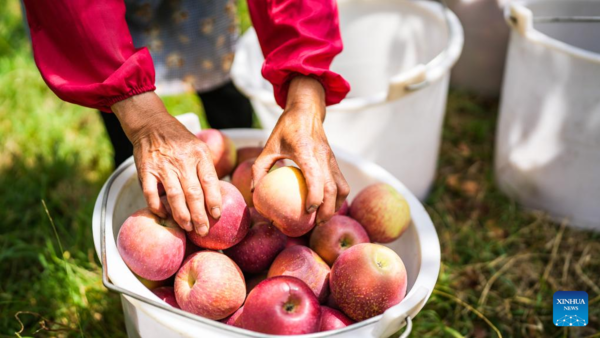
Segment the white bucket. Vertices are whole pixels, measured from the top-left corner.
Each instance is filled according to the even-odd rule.
[[[500,94],[509,35],[509,29],[504,19],[503,12],[504,6],[511,0],[447,0],[448,6],[458,17],[464,29],[464,48],[460,58],[452,70],[451,77],[451,86],[475,93],[484,97],[497,98]]]
[[[569,0],[565,1],[546,0],[512,3],[507,12],[507,20],[512,26],[496,143],[495,169],[498,182],[503,191],[527,207],[545,210],[558,221],[567,218],[572,225],[600,230],[600,22],[589,22],[600,16],[600,1]]]
[[[441,130],[446,104],[450,69],[461,53],[463,42],[462,28],[459,21],[451,11],[432,1],[380,0],[339,0],[340,25],[344,43],[344,51],[335,58],[331,68],[346,78],[353,87],[348,97],[339,104],[328,108],[324,127],[331,144],[379,164],[399,179],[420,199],[425,198],[434,178],[441,135]],[[232,79],[236,86],[250,98],[264,128],[271,131],[283,110],[274,102],[272,85],[261,77],[261,68],[264,59],[254,31],[249,29],[240,40],[232,68]]]
[[[95,247],[103,266],[103,282],[110,289],[121,293],[126,326],[129,337],[201,337],[205,338],[236,337],[262,337],[269,336],[227,325],[172,308],[160,300],[141,283],[127,267],[118,252],[116,245],[116,240],[119,229],[126,218],[135,211],[146,205],[138,181],[133,159],[131,157],[113,173],[101,191],[95,205],[93,217],[93,231]],[[401,303],[389,309],[383,314],[338,330],[294,337],[387,337],[401,328],[405,323],[409,323],[409,331],[411,320],[426,303],[436,283],[440,267],[440,247],[436,231],[428,214],[416,197],[399,181],[379,166],[339,150],[334,150],[340,167],[353,191],[350,198],[367,185],[378,182],[384,182],[390,184],[405,196],[410,206],[413,222],[401,238],[387,245],[400,255],[406,267],[408,278],[407,295]],[[224,131],[239,146],[258,145],[265,142],[268,135],[264,130],[234,129]],[[189,129],[196,131],[200,128],[198,124]]]

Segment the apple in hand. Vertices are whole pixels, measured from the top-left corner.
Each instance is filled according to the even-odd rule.
[[[350,206],[349,215],[363,226],[367,232],[372,242],[387,243],[391,242],[401,236],[409,226],[411,221],[411,217],[409,205],[403,196],[394,188],[388,184],[382,183],[378,183],[369,186],[360,191]]]
[[[361,321],[383,313],[387,309],[399,303],[404,299],[407,288],[407,276],[405,267],[400,257],[393,250],[378,244],[365,243],[356,245],[345,251],[338,258],[331,269],[330,282],[331,291],[335,301],[342,311],[355,321]]]
[[[233,261],[221,253],[207,250],[195,253],[186,260],[177,274],[174,283],[175,294],[177,302],[183,310],[211,319],[217,320],[222,319],[232,314],[242,306],[246,297],[246,293],[244,277],[241,271]]]
[[[238,320],[243,328],[262,333],[280,335],[297,335],[318,332],[320,324],[321,310],[319,303],[311,289],[303,282],[296,278],[288,276],[278,276],[266,280],[257,285],[249,294],[245,304],[243,313]]]
[[[303,281],[314,293],[320,302],[324,302],[329,292],[329,280],[330,268],[317,254],[307,247],[295,245],[287,248],[280,253],[276,258],[269,269],[268,277],[281,276],[293,276]]]
[[[231,139],[217,129],[207,129],[200,132],[195,136],[206,144],[211,154],[217,175],[221,179],[227,175],[231,174],[236,164],[237,157],[237,153],[235,145]]]
[[[326,306],[321,306],[321,317],[320,328],[319,332],[333,330],[345,327],[354,323],[353,321],[341,312]]]
[[[356,221],[346,216],[334,215],[330,220],[314,228],[310,238],[310,248],[316,252],[321,258],[331,266],[342,252],[355,245],[361,243],[369,243],[369,237],[363,227]]]
[[[137,211],[125,220],[119,231],[117,241],[117,248],[126,265],[138,276],[151,281],[159,281],[164,280],[175,274],[179,268],[183,260],[186,247],[185,232],[171,218],[162,219],[151,212],[147,207]]]
[[[287,237],[275,227],[251,208],[250,215],[255,214],[252,225],[247,234],[241,242],[231,248],[224,250],[224,253],[237,263],[241,270],[246,273],[258,273],[262,271],[267,270],[275,258],[284,248],[286,243]]]
[[[253,195],[251,190],[252,180],[252,167],[256,159],[257,158],[253,158],[245,161],[239,164],[234,171],[231,177],[231,182],[241,193],[248,206],[251,207],[253,206]],[[275,170],[276,169],[284,166],[282,161],[277,161],[273,166],[271,170]]]
[[[180,308],[178,304],[177,303],[174,292],[174,288],[169,286],[162,286],[164,287],[159,287],[151,290],[156,296],[171,306],[179,309]]]
[[[240,242],[247,234],[250,223],[250,215],[244,199],[238,190],[231,184],[227,182],[220,181],[222,200],[221,216],[217,221],[208,214],[209,224],[209,231],[207,235],[203,237],[192,231],[187,233],[188,237],[194,244],[203,248],[215,250],[221,250],[229,248]]]
[[[258,212],[272,221],[277,228],[286,235],[292,237],[298,237],[307,233],[314,227],[315,223],[316,212],[307,213],[306,199],[308,191],[305,179],[301,171],[297,168],[288,166],[276,169],[270,172],[257,183],[253,195],[253,199],[254,205]]]

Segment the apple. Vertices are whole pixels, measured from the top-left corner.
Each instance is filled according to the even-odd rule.
[[[143,278],[139,276],[134,273],[136,277],[144,286],[150,290],[163,286],[165,286],[170,284],[172,285],[173,280],[172,276],[171,278],[164,279],[166,280],[153,281]]]
[[[231,183],[241,192],[244,199],[249,207],[253,207],[253,195],[251,191],[252,177],[252,167],[255,162],[256,158],[252,158],[245,161],[239,164],[234,171],[231,178]],[[270,170],[274,170],[284,166],[283,161],[277,161]]]
[[[252,218],[252,226],[242,241],[236,245],[228,249],[223,252],[232,259],[240,268],[244,273],[258,273],[262,271],[267,270],[275,258],[285,247],[287,237],[282,233],[267,220],[250,207]]]
[[[336,213],[336,215],[344,215],[344,216],[348,215],[349,209],[349,205],[347,200],[344,200],[343,204],[342,205],[338,210]]]
[[[341,310],[335,301],[331,292],[327,298],[326,302],[324,304],[329,307],[336,310]]]
[[[264,148],[260,146],[249,146],[245,147],[241,147],[237,149],[237,158],[236,167],[240,165],[242,163],[250,159],[254,159],[260,156]]]
[[[356,221],[346,216],[334,215],[330,220],[314,228],[310,238],[310,248],[316,252],[321,258],[331,266],[342,252],[355,245],[361,243],[370,243],[369,238],[367,233],[361,225]]]
[[[277,277],[269,278],[257,285],[249,294],[245,304],[243,313],[238,320],[243,328],[262,333],[280,335],[295,335],[313,333],[319,330],[321,311],[319,303],[312,291],[305,283],[296,278],[288,276],[279,276]]]
[[[326,300],[329,290],[329,281],[330,267],[313,251],[307,247],[295,245],[285,249],[277,256],[269,269],[268,277],[281,276],[292,276],[298,278],[308,285],[321,303]]]
[[[250,223],[250,215],[248,209],[240,192],[231,184],[227,182],[220,181],[222,200],[221,217],[217,221],[208,214],[209,224],[209,231],[207,235],[203,237],[192,231],[187,233],[188,237],[194,244],[203,248],[215,250],[221,250],[229,248],[240,242],[247,234]]]
[[[299,237],[309,232],[315,226],[315,218],[316,212],[307,213],[306,208],[307,186],[302,172],[297,168],[287,166],[271,171],[258,182],[253,193],[253,199],[254,205],[258,212],[272,221],[277,228],[286,235],[292,237]]]
[[[242,306],[230,316],[222,320],[222,322],[228,325],[234,326],[237,327],[241,327],[239,322],[239,318],[243,312],[244,306]]]
[[[189,257],[176,275],[174,286],[177,302],[183,310],[211,319],[217,320],[222,319],[232,314],[243,305],[246,296],[245,281],[242,272],[232,260],[223,254],[208,250],[198,252]]]
[[[297,245],[304,246],[308,246],[308,239],[304,236],[300,236],[302,237],[287,237],[286,246],[286,248],[292,246]]]
[[[399,303],[404,299],[407,288],[407,276],[405,267],[400,257],[392,250],[382,245],[370,243],[363,243],[354,246],[342,253],[338,258],[331,269],[330,282],[331,291],[335,302],[345,314],[356,321],[361,321],[383,313],[387,309]]]
[[[403,234],[409,226],[411,221],[411,217],[409,205],[405,199],[398,191],[388,184],[383,183],[379,183],[368,186],[357,194],[350,206],[349,215],[363,226],[367,232],[372,242],[387,243],[392,242]]]
[[[231,139],[217,129],[207,129],[199,132],[196,136],[206,144],[211,154],[217,175],[221,179],[226,176],[231,174],[236,164],[237,157],[237,153],[235,145]]]
[[[174,288],[170,286],[162,286],[164,287],[159,287],[151,290],[155,295],[163,301],[172,306],[179,309],[180,308],[178,304],[177,303],[174,292]]]
[[[117,241],[117,248],[126,265],[138,276],[151,281],[160,281],[168,278],[177,272],[183,260],[186,247],[185,233],[171,218],[162,219],[151,212],[147,207],[137,211],[125,220],[119,231]]]
[[[345,327],[354,323],[353,321],[341,312],[326,306],[321,306],[321,319],[319,332],[333,330]]]

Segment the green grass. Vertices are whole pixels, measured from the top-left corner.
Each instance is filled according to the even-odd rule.
[[[100,266],[94,252],[91,229],[91,218],[94,200],[111,170],[111,148],[96,112],[59,101],[46,87],[32,60],[22,23],[19,5],[17,0],[0,0],[0,145],[0,336],[72,337],[123,337],[125,333],[119,297],[102,286]],[[453,91],[450,96],[436,184],[426,204],[438,231],[442,249],[442,268],[436,289],[428,303],[415,320],[414,337],[496,337],[494,326],[504,337],[584,337],[597,334],[600,323],[600,269],[600,235],[551,224],[543,214],[527,214],[497,190],[493,180],[492,157],[497,104]],[[552,294],[557,290],[586,290],[590,298],[590,325],[586,328],[558,329],[551,324]],[[164,98],[171,113],[195,112],[202,116],[195,94]],[[247,27],[248,21],[245,15],[241,23]]]

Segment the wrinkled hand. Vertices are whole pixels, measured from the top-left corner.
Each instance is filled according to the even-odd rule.
[[[188,131],[181,123],[169,114],[158,96],[152,92],[131,97],[112,106],[112,110],[117,116],[126,134],[133,145],[135,162],[145,198],[151,211],[162,217],[167,217],[166,207],[161,202],[157,186],[160,182],[164,187],[174,220],[186,231],[194,231],[202,236],[208,234],[209,226],[206,210],[210,210],[211,217],[218,219],[221,213],[221,198],[219,181],[214,168],[210,152],[205,144]]]
[[[350,189],[338,166],[336,159],[328,143],[322,124],[325,117],[325,94],[322,85],[316,80],[310,77],[302,76],[296,76],[290,83],[286,108],[278,121],[261,154],[256,160],[252,169],[254,187],[266,175],[276,161],[283,159],[291,159],[300,167],[306,179],[308,190],[306,205],[307,214],[319,210],[316,216],[317,224],[328,221],[341,206],[349,193]]]

